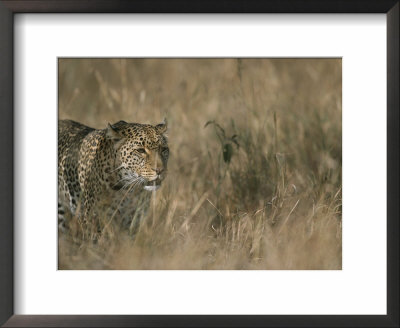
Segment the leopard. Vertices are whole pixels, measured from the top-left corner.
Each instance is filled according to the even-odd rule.
[[[61,231],[68,231],[70,218],[76,218],[81,226],[95,225],[100,233],[99,216],[105,213],[112,218],[117,217],[121,226],[132,226],[132,220],[137,217],[139,206],[143,217],[148,209],[152,193],[159,189],[166,176],[169,153],[167,134],[167,124],[166,119],[161,123],[155,125],[136,123],[131,123],[121,120],[113,124],[108,123],[104,129],[96,129],[72,120],[59,120],[58,129],[58,224]]]

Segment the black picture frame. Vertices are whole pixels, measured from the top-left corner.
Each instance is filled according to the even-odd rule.
[[[270,1],[248,0],[208,0],[196,1],[174,0],[94,0],[90,1],[58,0],[30,0],[26,1],[12,0],[0,0],[0,128],[0,204],[1,208],[0,231],[0,323],[6,327],[119,327],[162,326],[191,327],[197,326],[298,327],[399,327],[399,153],[399,0],[274,0]],[[13,165],[14,141],[13,84],[13,41],[14,17],[15,13],[385,13],[387,17],[387,315],[300,315],[284,316],[280,315],[232,316],[215,315],[211,316],[186,316],[172,315],[166,316],[120,315],[116,316],[106,315],[14,315],[13,280],[13,219],[14,195],[13,180],[14,174]]]

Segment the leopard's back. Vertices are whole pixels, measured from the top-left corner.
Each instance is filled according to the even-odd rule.
[[[80,150],[83,141],[94,129],[74,121],[70,120],[60,120],[58,130],[58,211],[59,223],[62,228],[65,224],[65,213],[70,212],[73,216],[78,205],[78,201],[81,195],[81,189],[78,176],[79,168]]]

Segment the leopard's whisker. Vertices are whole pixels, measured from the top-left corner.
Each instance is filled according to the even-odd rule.
[[[124,165],[123,164],[119,166],[113,170],[112,170],[108,172],[112,173],[124,167]]]
[[[135,188],[141,185],[143,178],[138,176],[135,174],[131,174],[131,176],[126,178],[125,180],[129,181],[123,185],[122,189],[126,189],[131,186],[133,188]]]
[[[123,178],[117,181],[113,186],[114,188],[116,186],[121,182],[129,180],[129,177],[123,177]]]

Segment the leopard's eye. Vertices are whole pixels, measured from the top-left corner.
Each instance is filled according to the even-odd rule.
[[[144,148],[139,148],[136,150],[140,153],[145,154],[146,152]]]

